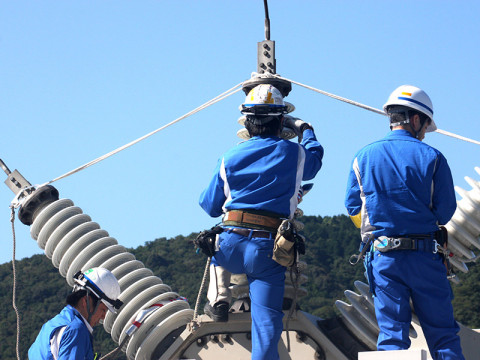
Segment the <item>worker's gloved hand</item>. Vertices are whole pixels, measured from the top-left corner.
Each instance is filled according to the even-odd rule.
[[[307,123],[299,118],[296,118],[289,115],[284,115],[284,126],[285,126],[293,130],[298,137],[299,138],[299,142],[301,142],[303,137],[303,131],[308,128],[313,129],[314,128],[310,125],[312,124]]]

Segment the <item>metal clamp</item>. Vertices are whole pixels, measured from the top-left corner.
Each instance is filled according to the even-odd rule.
[[[402,242],[400,238],[388,238],[389,243],[391,243],[390,249],[395,249],[401,246]]]
[[[364,258],[366,252],[369,250],[371,242],[372,242],[373,238],[374,237],[370,237],[364,245],[359,254],[353,254],[349,259],[349,260],[350,265],[355,265],[361,260]]]
[[[440,251],[442,254],[443,252],[443,248],[441,248],[441,245],[435,240],[437,239],[433,239],[434,247],[433,253],[436,254]]]

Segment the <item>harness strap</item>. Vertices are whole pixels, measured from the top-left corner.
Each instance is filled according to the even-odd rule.
[[[420,251],[437,253],[442,246],[444,242],[439,241],[431,236],[429,238],[423,237],[425,238],[397,237],[391,237],[381,236],[374,240],[374,248],[380,252],[384,252],[400,250],[413,250]]]

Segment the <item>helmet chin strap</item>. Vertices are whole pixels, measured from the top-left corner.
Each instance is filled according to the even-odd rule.
[[[421,121],[420,124],[421,125],[418,131],[416,130],[415,129],[413,125],[408,116],[408,112],[406,111],[396,111],[396,113],[403,113],[405,118],[405,120],[390,124],[390,129],[394,128],[393,127],[409,124],[409,125],[411,129],[414,134],[415,138],[417,138],[418,140],[419,133],[423,127],[425,123],[426,120]]]
[[[411,122],[410,121],[410,125],[415,134],[415,138],[419,139],[419,134],[422,129],[423,128],[426,121],[426,119],[422,120],[424,121],[420,120],[420,127],[418,131],[415,130]]]
[[[87,322],[90,324],[91,319],[97,310],[100,303],[98,300],[93,311],[91,313],[90,310],[90,291],[87,287],[86,291],[87,291],[86,299],[87,315]]]
[[[416,131],[414,127],[410,121],[409,123],[410,127],[414,133],[415,138],[418,139],[418,137],[419,131]]]
[[[280,121],[280,131],[279,129],[280,134],[282,133],[284,126],[285,122],[285,118],[284,115],[282,115]]]

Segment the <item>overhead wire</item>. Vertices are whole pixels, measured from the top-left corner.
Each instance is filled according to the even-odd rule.
[[[324,91],[296,81],[280,76],[277,74],[271,74],[271,76],[284,80],[311,90],[324,95],[350,104],[370,111],[382,115],[387,116],[387,114],[383,111],[369,106],[346,98]],[[440,129],[435,130],[435,132],[455,138],[464,141],[480,145],[480,141],[475,140]]]
[[[38,186],[39,187],[45,186],[85,169],[122,151],[153,135],[178,122],[220,101],[228,97],[241,90],[240,86],[243,84],[241,82],[233,87],[217,96],[182,116],[159,128],[137,139],[114,150],[91,161],[68,172],[43,184]]]
[[[85,169],[122,151],[178,122],[228,97],[241,90],[242,82],[233,87],[182,116],[159,128],[135,140],[112,151],[70,171],[39,186],[45,186]],[[387,114],[383,111],[356,101],[330,93],[296,81],[281,76],[277,74],[268,74],[268,76],[284,80],[337,100],[353,105],[381,115],[386,116]],[[464,141],[480,145],[480,141],[475,140],[440,129],[437,129],[436,132]]]

